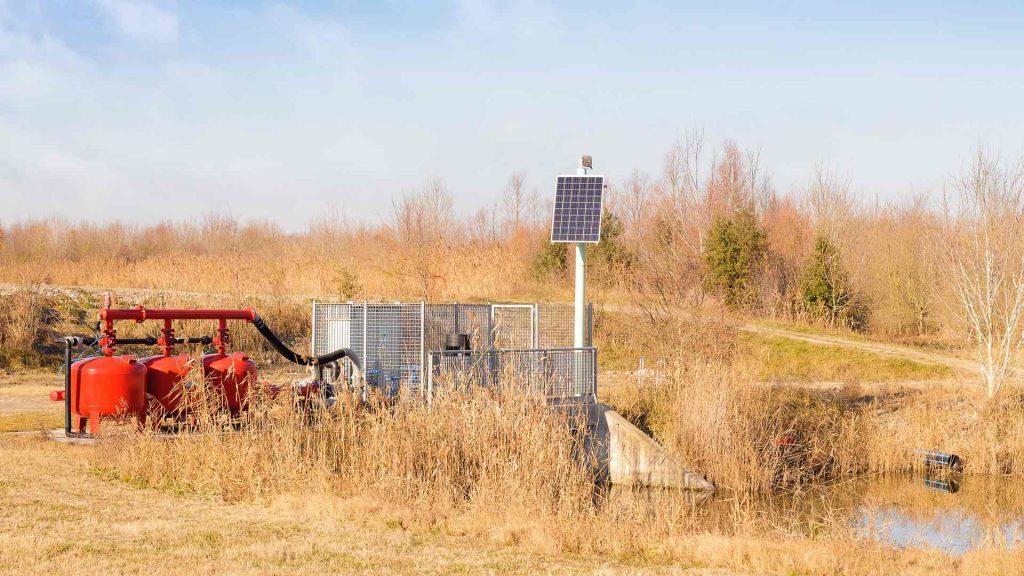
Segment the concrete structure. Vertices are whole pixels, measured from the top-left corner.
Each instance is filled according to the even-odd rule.
[[[683,466],[662,447],[645,433],[608,406],[600,403],[566,407],[571,416],[585,420],[588,430],[587,455],[600,470],[602,479],[615,485],[669,488],[714,492],[714,486],[700,475]]]

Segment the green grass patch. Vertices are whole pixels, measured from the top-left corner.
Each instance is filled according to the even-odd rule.
[[[781,337],[749,333],[739,334],[741,354],[751,355],[760,361],[759,377],[765,381],[797,382],[822,381],[854,382],[861,381],[900,381],[945,380],[954,377],[954,370],[948,367],[843,347],[823,345]]]
[[[883,342],[886,340],[877,340],[870,337],[869,335],[842,328],[834,329],[827,329],[819,325],[815,325],[803,322],[786,322],[775,320],[768,320],[761,319],[751,322],[757,326],[782,330],[803,334],[817,336],[835,336],[850,340],[866,342],[871,342],[876,341]]]

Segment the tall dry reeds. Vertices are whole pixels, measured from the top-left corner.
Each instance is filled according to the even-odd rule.
[[[217,402],[198,402],[188,433],[173,436],[124,434],[105,444],[97,455],[96,464],[129,481],[176,491],[215,495],[229,500],[259,498],[284,493],[370,494],[396,502],[425,503],[447,509],[502,507],[533,510],[539,514],[573,515],[593,496],[594,474],[577,458],[582,440],[560,414],[517,395],[497,396],[479,390],[452,394],[428,407],[425,403],[376,398],[366,405],[345,394],[333,408],[297,409],[287,391],[275,400],[260,394],[257,386],[241,429],[235,430],[214,412]],[[208,386],[199,372],[189,384],[193,389]]]
[[[39,364],[38,348],[44,334],[47,322],[53,320],[46,315],[48,303],[36,287],[30,286],[25,289],[0,295],[0,368],[24,365],[33,366]]]

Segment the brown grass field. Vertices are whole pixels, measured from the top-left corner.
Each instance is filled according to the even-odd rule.
[[[992,418],[999,430],[978,429],[965,414],[976,399],[944,374],[929,387],[855,383],[823,394],[798,384],[755,386],[760,368],[735,359],[725,364],[681,357],[656,388],[627,376],[606,373],[604,398],[725,489],[714,511],[691,507],[686,499],[628,492],[594,500],[587,470],[565,456],[577,440],[551,414],[520,398],[457,397],[429,415],[413,405],[362,407],[349,403],[313,427],[270,400],[253,409],[253,424],[241,432],[223,433],[213,418],[200,433],[166,438],[116,429],[98,446],[57,443],[31,431],[60,424],[60,406],[44,397],[58,379],[49,372],[17,370],[0,379],[0,425],[29,433],[3,436],[0,494],[4,516],[2,574],[66,574],[85,565],[101,573],[428,573],[932,574],[1022,574],[1024,556],[994,544],[959,557],[931,550],[896,550],[860,539],[828,505],[810,522],[783,514],[766,518],[742,496],[788,486],[790,490],[870,473],[912,470],[919,464],[901,448],[929,437],[965,456],[971,473],[1021,473],[1024,427],[1016,415]],[[776,452],[770,439],[784,431],[808,440],[796,455]],[[266,378],[283,382],[302,375],[302,371],[276,368]],[[922,497],[880,490],[877,499],[903,501]],[[984,511],[991,503],[983,496],[970,505]],[[705,401],[693,403],[694,390],[704,390]],[[713,413],[726,416],[720,425],[709,422]]]

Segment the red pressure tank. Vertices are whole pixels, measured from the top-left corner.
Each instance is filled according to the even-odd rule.
[[[255,385],[257,380],[257,365],[246,354],[237,352],[227,355],[217,353],[203,356],[202,361],[205,377],[211,381],[216,389],[222,390],[225,404],[232,414],[237,414],[246,408],[247,404],[248,389],[250,385]]]
[[[71,367],[71,408],[76,418],[78,432],[83,432],[85,420],[89,421],[89,432],[94,435],[99,433],[101,418],[113,416],[133,416],[143,423],[146,415],[146,386],[147,368],[136,361],[135,356],[101,356],[75,362]]]
[[[147,367],[146,392],[152,399],[152,408],[160,412],[162,416],[177,418],[185,416],[188,409],[182,406],[185,392],[182,383],[190,371],[191,367],[191,358],[185,354],[174,356],[166,356],[162,355],[147,357],[140,362]]]

